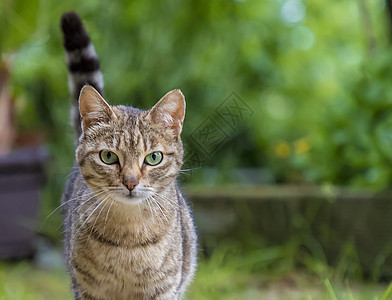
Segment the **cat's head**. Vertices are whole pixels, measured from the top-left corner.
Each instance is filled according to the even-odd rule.
[[[110,106],[92,86],[86,86],[82,89],[79,99],[79,107],[82,123],[82,132],[76,152],[76,157],[82,174],[86,182],[95,193],[129,204],[137,204],[147,199],[158,195],[175,181],[182,165],[183,149],[180,137],[185,113],[185,99],[180,90],[172,90],[160,99],[154,107],[147,111],[124,106]]]

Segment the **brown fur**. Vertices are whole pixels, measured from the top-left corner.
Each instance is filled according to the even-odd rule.
[[[180,135],[185,112],[185,102],[182,93],[177,89],[166,94],[150,111],[142,111],[131,107],[121,106],[109,106],[101,96],[92,87],[86,86],[82,90],[79,100],[79,105],[82,122],[82,132],[76,152],[77,164],[66,185],[63,200],[65,211],[65,252],[68,269],[72,279],[75,299],[181,299],[194,274],[196,267],[196,235],[190,211],[176,182],[182,163],[183,151]],[[99,157],[102,150],[114,151],[119,159],[119,163],[110,165],[104,163]],[[163,153],[163,161],[154,167],[144,162],[146,155],[159,150]],[[138,184],[131,191],[125,184],[130,177]]]

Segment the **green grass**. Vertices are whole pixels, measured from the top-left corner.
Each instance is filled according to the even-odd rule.
[[[358,264],[352,259],[354,251],[349,246],[350,251],[344,251],[341,261],[336,268],[331,268],[321,259],[302,251],[296,238],[289,242],[280,246],[270,247],[260,244],[248,247],[237,242],[215,244],[209,258],[201,258],[195,278],[186,296],[186,300],[220,300],[283,299],[292,300],[301,299],[308,300],[313,299],[348,300],[385,300],[392,299],[392,285],[364,282],[360,280],[362,273]],[[64,269],[43,270],[36,267],[31,262],[21,262],[17,263],[6,263],[0,264],[0,299],[15,300],[56,299],[72,299],[68,277]],[[356,272],[347,272],[352,269]]]
[[[218,251],[213,254],[211,258],[200,262],[196,277],[187,295],[187,299],[192,300],[200,299],[251,300],[255,299],[316,300],[322,299],[329,300],[383,300],[392,299],[392,285],[346,280],[340,278],[330,267],[318,265],[312,268],[321,271],[318,275],[311,268],[303,269],[294,268],[286,263],[287,256],[282,258],[279,262],[278,255],[272,257],[271,253],[282,250],[282,246],[277,248],[265,249],[259,253],[266,252],[265,258],[260,256],[259,262],[255,261],[256,255],[233,255],[230,250]],[[266,257],[270,258],[269,262]]]
[[[68,300],[72,298],[69,288],[69,282],[65,270],[61,269],[53,270],[43,270],[35,268],[30,262],[21,262],[19,263],[5,263],[0,265],[0,299],[9,300],[43,300],[45,299]]]
[[[266,249],[267,256],[259,260],[264,261],[262,268],[256,266],[255,258],[252,254],[244,255],[228,249],[222,249],[216,252],[207,260],[203,258],[200,262],[196,277],[187,294],[186,300],[206,299],[217,300],[286,299],[291,300],[302,299],[307,300],[316,299],[347,300],[385,300],[392,299],[392,285],[379,284],[345,280],[340,280],[336,278],[323,278],[324,271],[320,275],[308,270],[293,269],[289,266],[283,267],[284,260],[277,264],[276,257],[271,257],[272,249]],[[0,299],[16,300],[57,299],[55,300],[73,299],[69,288],[69,280],[64,269],[46,270],[38,269],[30,262],[21,262],[17,263],[6,263],[0,264]],[[270,259],[267,264],[266,257]]]

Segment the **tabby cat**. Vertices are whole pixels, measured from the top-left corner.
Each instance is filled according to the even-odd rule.
[[[111,106],[103,99],[103,79],[97,55],[77,13],[69,12],[62,16],[61,22],[67,61],[70,73],[70,88],[75,100],[74,117],[78,139],[74,169],[66,184],[62,200],[65,231],[65,254],[68,271],[71,277],[75,299],[181,299],[195,272],[196,266],[196,234],[190,210],[176,182],[183,160],[183,149],[180,137],[185,113],[185,100],[180,90],[172,90],[164,96],[149,110],[145,111],[127,106]]]

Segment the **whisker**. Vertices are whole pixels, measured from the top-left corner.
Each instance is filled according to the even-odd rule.
[[[161,200],[163,201],[162,199],[158,199],[153,197],[154,201],[158,202],[156,203],[158,204],[167,212],[169,212],[168,208],[166,208],[164,204],[168,204],[171,208],[175,208],[172,204],[168,202],[162,203]]]
[[[55,212],[68,203],[72,201],[74,201],[83,197],[87,196],[87,197],[96,193],[92,192],[87,194],[86,194],[75,197],[68,200],[60,205],[49,214],[44,220],[41,225],[41,227],[43,226],[50,216],[52,216]],[[100,192],[98,193],[95,194],[98,195],[102,193],[103,192]],[[91,199],[91,198],[87,200],[84,201],[87,201]]]
[[[90,214],[82,224],[79,228],[75,235],[75,239],[77,237],[82,228],[90,218],[97,209],[104,203],[107,198],[104,198]]]
[[[156,197],[160,198],[160,199],[168,202],[172,205],[174,206],[172,207],[176,207],[178,206],[178,202],[173,199],[170,198],[164,195],[159,194],[155,192],[153,192]]]
[[[67,179],[72,175],[79,172],[78,170],[75,170],[71,172],[66,176],[66,180]]]
[[[152,198],[154,204],[155,202],[157,205],[157,206],[166,220],[166,222],[169,222],[169,220],[168,220],[166,215],[161,208],[159,203],[156,199]]]
[[[56,231],[58,231],[63,224],[65,224],[65,223],[68,219],[69,218],[73,215],[75,211],[81,207],[84,203],[81,203],[73,209],[71,213],[70,213],[66,216],[61,224],[57,227]],[[95,199],[94,196],[93,196],[88,199],[83,202],[85,202]],[[62,232],[62,233],[66,232],[66,230]]]
[[[113,199],[110,205],[105,218],[104,228],[103,235],[105,234],[106,230],[106,226],[109,213],[112,206],[115,200],[116,199]]]
[[[167,205],[169,207],[175,210],[176,208],[176,206],[172,203],[171,202],[166,200],[166,199],[159,198],[159,195],[158,198],[155,198],[153,195],[154,200],[155,200],[161,204],[161,206]]]
[[[121,190],[125,189],[121,187],[116,187],[111,186],[107,187],[107,189],[114,190]]]
[[[181,169],[179,172],[181,173],[188,172],[199,169],[201,169],[201,167],[197,167],[195,168],[185,169]]]
[[[141,213],[140,203],[137,203],[138,208],[139,212],[140,215]]]
[[[101,209],[97,217],[96,217],[92,227],[89,235],[87,240],[89,240],[90,237],[97,221],[98,219],[105,207],[109,202],[106,201],[111,198],[109,197],[111,196],[107,196],[103,201],[107,202],[105,204]]]
[[[66,167],[66,169],[79,169],[79,166],[73,166],[71,167]]]
[[[150,200],[151,196],[147,198],[146,201],[150,209],[150,212],[153,218],[154,218],[154,214],[152,210],[152,208],[150,204]]]
[[[91,204],[79,218],[81,218],[88,213],[89,209],[91,208],[99,202],[100,200],[99,198],[97,199],[93,196],[88,200],[93,200],[91,199],[97,200],[93,202],[93,204]],[[66,220],[73,215],[73,213],[83,205],[86,201],[84,203],[80,203],[67,217],[67,219],[66,217],[63,222],[64,224]],[[68,230],[65,230],[61,233],[64,233]],[[61,224],[58,228],[60,228]],[[68,229],[71,230],[71,228]]]

